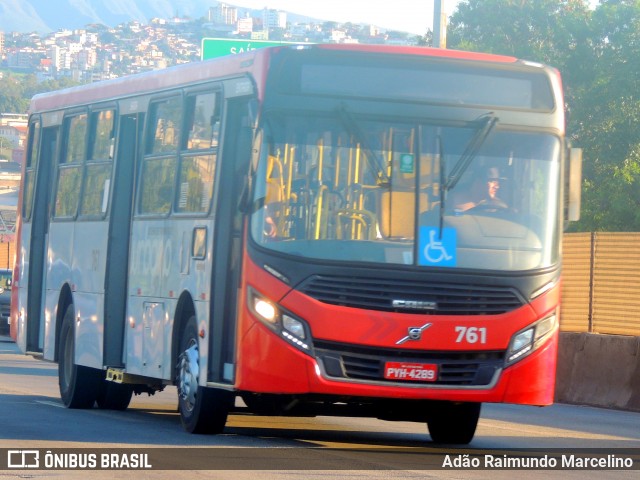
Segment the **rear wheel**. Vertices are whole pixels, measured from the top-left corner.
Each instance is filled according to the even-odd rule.
[[[58,366],[59,386],[61,398],[65,406],[69,408],[92,408],[96,400],[101,381],[102,371],[92,368],[75,364],[75,342],[74,309],[72,304],[66,308],[61,327],[59,341],[59,353]]]
[[[225,426],[233,395],[227,391],[200,386],[200,360],[198,344],[197,326],[195,317],[190,317],[181,337],[179,355],[176,370],[176,384],[178,391],[178,407],[182,424],[185,430],[191,433],[221,433]]]
[[[481,403],[445,403],[436,408],[431,414],[427,423],[430,435],[432,439],[435,443],[446,444],[469,444],[474,437],[481,410]]]

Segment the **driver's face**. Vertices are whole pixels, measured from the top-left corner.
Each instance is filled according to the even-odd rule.
[[[487,182],[488,186],[488,194],[491,199],[495,198],[500,187],[499,182],[499,180],[490,180]]]

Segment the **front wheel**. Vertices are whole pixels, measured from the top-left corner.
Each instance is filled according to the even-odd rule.
[[[73,305],[69,305],[66,309],[62,322],[59,340],[59,351],[58,366],[59,388],[62,401],[66,407],[79,409],[92,408],[96,400],[101,381],[102,371],[92,368],[75,364],[75,344],[74,311]]]
[[[221,433],[225,426],[233,397],[231,392],[200,386],[200,360],[198,344],[197,326],[195,318],[191,316],[182,334],[180,344],[180,352],[176,369],[176,384],[178,391],[178,408],[183,428],[190,433]]]
[[[427,423],[429,432],[433,442],[441,444],[469,444],[474,437],[480,415],[481,407],[481,403],[443,403],[432,412]]]

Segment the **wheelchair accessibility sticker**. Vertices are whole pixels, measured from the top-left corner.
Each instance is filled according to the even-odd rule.
[[[456,266],[457,261],[456,254],[457,241],[456,230],[451,228],[444,228],[440,236],[440,229],[436,227],[428,227],[422,226],[419,232],[419,256],[418,263],[421,265],[451,267]]]

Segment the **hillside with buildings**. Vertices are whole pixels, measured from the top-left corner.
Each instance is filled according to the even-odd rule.
[[[314,20],[267,8],[255,11],[220,3],[204,11],[205,15],[198,18],[178,16],[152,18],[147,24],[136,19],[110,27],[100,23],[91,23],[77,29],[60,29],[47,33],[8,31],[0,32],[0,69],[37,75],[40,82],[49,78],[68,77],[78,82],[90,82],[199,60],[202,39],[207,37],[321,43],[375,43],[416,44],[421,38],[400,32],[386,32],[372,25],[342,24]]]

